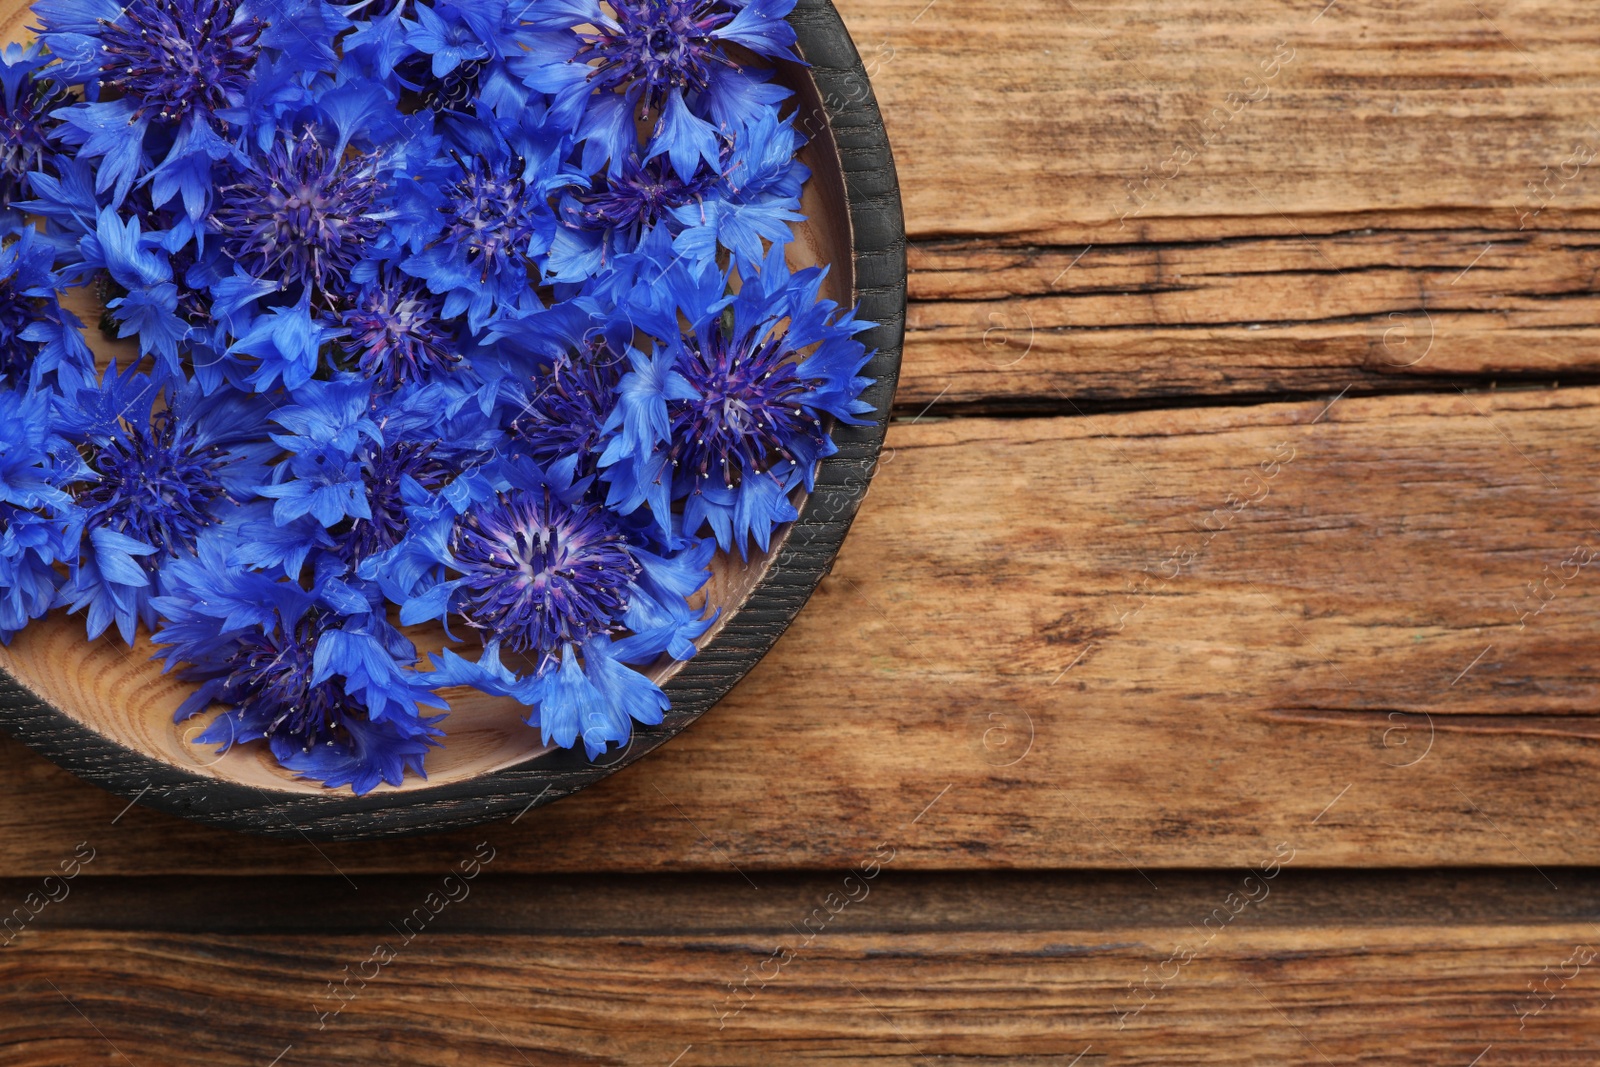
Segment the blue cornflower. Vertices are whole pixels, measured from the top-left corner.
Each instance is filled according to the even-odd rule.
[[[272,326],[282,326],[282,315],[255,315],[260,300],[277,292],[275,284],[252,279],[235,268],[213,245],[207,256],[187,270],[179,294],[179,313],[190,326],[187,363],[196,383],[208,394],[215,393],[227,383],[247,391],[251,390],[240,363],[231,357],[232,339],[242,339],[266,324],[266,336],[258,336],[258,350],[278,354],[259,357],[275,361],[285,351],[272,336]],[[274,370],[280,375],[294,369],[279,363]],[[283,344],[292,347],[292,342],[284,338]],[[258,378],[265,368],[257,368]]]
[[[481,329],[491,314],[501,306],[514,306],[529,292],[538,273],[537,258],[547,252],[555,229],[554,216],[537,185],[528,181],[526,160],[499,150],[492,155],[455,156],[459,177],[444,189],[442,230],[426,249],[402,264],[404,272],[426,281],[433,292],[447,296],[443,315],[452,318],[466,312],[473,330]]]
[[[222,113],[242,103],[260,57],[266,25],[243,0],[133,0],[124,7],[110,0],[41,0],[33,6],[42,26],[41,41],[59,59],[58,76],[64,83],[86,85],[91,99],[53,112],[63,123],[61,139],[77,147],[80,158],[100,160],[96,185],[98,191],[114,190],[113,206],[121,204],[136,179],[149,172],[152,152],[165,151],[165,167],[178,168],[187,157],[199,156],[202,175],[208,158],[216,159],[217,130],[226,128]],[[191,210],[198,182],[168,174],[167,196],[188,185]],[[107,102],[98,97],[106,91],[114,97]]]
[[[613,264],[617,255],[635,251],[644,235],[664,219],[676,233],[681,227],[676,220],[681,209],[696,210],[715,187],[717,175],[711,168],[703,167],[688,181],[657,159],[642,163],[634,156],[629,158],[619,175],[596,175],[590,188],[570,191],[563,197],[560,210],[562,226],[551,249],[549,269],[555,281],[581,282]]]
[[[230,566],[269,572],[279,572],[292,581],[299,581],[308,561],[314,556],[319,566],[338,546],[332,535],[316,520],[308,516],[280,526],[272,517],[273,505],[265,500],[243,506],[237,520],[238,542],[230,557]]]
[[[667,286],[642,293],[641,326],[657,335],[673,373],[664,375],[659,362],[638,363],[620,386],[623,400],[612,420],[622,429],[602,459],[615,489],[659,480],[663,459],[673,470],[673,495],[684,499],[683,527],[692,534],[708,524],[723,549],[745,552],[750,541],[765,550],[774,526],[798,517],[787,495],[801,484],[811,488],[817,461],[835,451],[824,418],[857,425],[871,407],[858,399],[868,380],[857,375],[871,356],[855,336],[872,327],[818,294],[825,272],[813,267],[791,275],[781,246],[773,246],[760,272],[703,273],[683,269],[666,272]],[[711,284],[738,290],[731,298],[710,300]],[[675,323],[680,311],[690,324],[688,332],[678,332]],[[662,407],[670,419],[670,431],[661,432]]]
[[[604,445],[605,428],[616,402],[616,389],[621,377],[623,358],[615,353],[602,336],[590,338],[579,353],[562,352],[548,367],[542,367],[526,386],[527,393],[511,423],[511,432],[537,464],[547,469],[566,462],[578,476],[592,474]]]
[[[758,271],[771,246],[788,244],[793,238],[792,224],[803,220],[799,200],[810,171],[796,158],[802,139],[789,120],[781,119],[770,109],[742,126],[725,144],[721,171],[714,188],[698,201],[674,208],[674,221],[682,231],[674,240],[674,251],[709,268],[721,247],[731,252],[742,273]]]
[[[304,386],[320,368],[323,347],[343,336],[346,331],[330,327],[324,318],[314,314],[311,305],[311,293],[307,289],[296,306],[275,308],[256,318],[229,349],[229,355],[243,355],[253,358],[258,365],[245,381],[257,392],[267,392],[280,380],[285,388],[293,390]]]
[[[200,530],[214,521],[213,508],[227,495],[220,472],[226,457],[221,448],[200,446],[198,433],[169,410],[150,414],[147,425],[136,425],[98,450],[89,462],[98,479],[81,489],[76,500],[85,511],[88,530],[109,527],[156,549],[157,555],[172,556],[191,550]]]
[[[671,557],[652,552],[638,530],[586,497],[586,482],[570,483],[522,463],[505,464],[453,518],[413,526],[411,543],[396,550],[426,556],[457,577],[424,579],[402,607],[402,623],[457,619],[481,633],[486,649],[476,665],[447,652],[440,661],[438,684],[465,684],[518,698],[531,707],[546,742],[569,747],[581,736],[591,758],[629,737],[632,721],[659,723],[668,701],[656,685],[624,663],[649,663],[664,652],[681,659],[694,655],[693,641],[708,629],[713,619],[695,617],[685,600],[705,583],[712,544],[702,541]],[[519,678],[501,663],[502,647],[517,652],[536,664],[530,675]]]
[[[351,294],[350,272],[381,233],[387,214],[383,204],[384,184],[372,157],[351,159],[334,155],[309,126],[293,137],[279,140],[268,154],[219,191],[220,201],[209,222],[222,235],[226,254],[253,278],[276,281],[290,302],[308,293],[318,307],[336,311]]]
[[[51,134],[57,123],[49,117],[51,112],[69,102],[69,95],[49,78],[38,75],[53,59],[35,42],[26,47],[10,43],[0,55],[0,209],[9,209],[14,201],[31,195],[29,174],[53,166],[54,149],[51,143]]]
[[[293,394],[298,405],[275,418],[294,434],[273,437],[291,455],[275,466],[272,484],[258,491],[276,501],[272,517],[250,517],[238,558],[242,565],[283,570],[287,577],[297,577],[308,559],[320,568],[365,569],[373,558],[397,547],[411,530],[413,515],[438,508],[438,494],[459,494],[454,485],[505,439],[496,420],[472,402],[471,391],[446,382],[373,395],[371,383],[348,375],[331,382],[313,382]],[[387,576],[379,571],[364,578]],[[408,586],[394,595],[405,597]]]
[[[136,120],[152,115],[161,122],[177,122],[192,114],[209,123],[218,113],[238,103],[250,83],[265,22],[249,13],[249,5],[236,0],[134,0],[103,24],[99,34],[102,59],[98,88],[112,90],[133,103]]]
[[[337,72],[338,82],[330,89],[319,91],[315,98],[315,113],[334,134],[328,157],[342,160],[353,146],[361,153],[374,153],[378,146],[388,144],[402,135],[404,120],[397,110],[397,94],[393,87],[367,77],[353,61],[345,61]]]
[[[203,539],[195,556],[170,565],[166,593],[154,602],[166,624],[155,636],[170,669],[177,666],[180,679],[201,684],[175,715],[179,721],[220,703],[225,709],[196,740],[224,747],[265,739],[278,762],[299,775],[365,793],[384,781],[398,786],[408,770],[422,776],[424,756],[436,743],[438,717],[423,716],[422,707],[443,708],[428,676],[412,669],[416,652],[360,595],[341,583],[306,590],[300,585],[229,566],[234,544],[225,530]]]
[[[313,381],[291,393],[295,403],[277,410],[270,418],[290,432],[271,437],[288,455],[274,466],[269,483],[254,490],[274,502],[271,523],[249,522],[238,560],[252,567],[283,567],[287,576],[296,577],[307,559],[319,551],[318,566],[348,568],[395,547],[407,533],[411,509],[425,506],[490,439],[490,420],[465,405],[464,396],[438,386],[374,397],[371,382],[349,374],[329,382]]]
[[[763,338],[726,334],[718,323],[716,328],[685,337],[675,366],[698,395],[672,404],[672,443],[668,454],[674,467],[683,467],[696,492],[712,478],[731,489],[747,476],[763,475],[779,460],[796,461],[790,444],[802,436],[814,447],[820,447],[823,432],[820,420],[800,406],[800,400],[813,384],[800,377],[782,335],[770,333]]]
[[[372,0],[344,8],[346,15],[360,15],[354,22],[354,31],[343,39],[342,47],[346,57],[358,57],[371,63],[380,79],[386,80],[395,73],[398,64],[411,53],[411,47],[405,40],[408,21],[403,18],[406,0]]]
[[[54,173],[34,172],[30,176],[33,198],[16,204],[16,210],[43,222],[42,230],[54,252],[59,290],[88,285],[101,286],[101,295],[108,296],[103,253],[95,263],[85,260],[86,253],[98,251],[94,235],[102,211],[94,187],[94,168],[90,161],[60,156]],[[21,226],[12,226],[15,231],[20,232]]]
[[[671,506],[675,482],[665,446],[673,428],[668,402],[693,399],[699,396],[673,364],[672,352],[662,347],[650,354],[633,347],[628,350],[630,369],[618,384],[618,400],[602,431],[608,442],[598,462],[609,485],[607,505],[629,515],[646,505],[656,520],[663,539],[670,538],[674,523]]]
[[[60,582],[57,564],[69,564],[76,558],[83,519],[68,490],[69,482],[82,475],[82,464],[69,442],[58,436],[51,422],[51,395],[38,390],[0,389],[0,643],[6,643],[31,620],[43,616],[54,603]]]
[[[243,132],[237,143],[241,154],[250,150],[266,154],[281,137],[291,135],[297,125],[297,119],[315,106],[318,96],[307,86],[304,67],[294,56],[270,53],[262,55],[254,68],[252,77],[239,101],[225,112],[226,121]]]
[[[305,81],[310,81],[331,71],[338,63],[341,40],[353,29],[353,24],[340,9],[324,0],[240,0],[259,12],[263,10],[270,16],[261,39],[262,47],[289,58],[305,75]]]
[[[703,199],[709,188],[712,172],[704,169],[688,181],[667,170],[657,159],[642,165],[630,158],[619,177],[597,180],[597,188],[573,194],[573,198],[579,206],[570,212],[577,224],[588,228],[637,236],[676,209]]]
[[[391,444],[366,443],[357,459],[366,496],[366,517],[355,519],[338,538],[337,552],[346,562],[354,564],[395,547],[408,531],[407,507],[425,503],[429,495],[441,488],[454,472],[449,464],[440,457],[437,443],[426,441],[398,441]]]
[[[613,515],[591,504],[552,496],[547,486],[544,491],[516,490],[465,514],[452,532],[451,556],[463,576],[455,584],[452,609],[471,627],[517,651],[547,657],[565,645],[619,630],[630,587],[641,569]]]
[[[372,21],[361,25],[345,47],[357,47],[377,61],[381,70],[394,73],[403,90],[401,109],[408,113],[428,111],[441,118],[445,127],[456,127],[460,118],[496,117],[510,124],[529,109],[533,93],[512,71],[507,58],[521,56],[519,21],[505,0],[475,0],[459,3],[444,1],[414,6],[415,20],[398,18],[405,5],[386,13],[369,8],[364,14]]]
[[[718,161],[717,125],[731,127],[784,100],[789,91],[768,82],[766,74],[738,64],[726,50],[731,43],[770,58],[796,60],[794,31],[784,20],[795,0],[753,0],[745,4],[716,0],[615,0],[608,15],[596,0],[535,0],[524,18],[544,32],[528,34],[529,58],[520,69],[527,84],[553,96],[556,114],[568,117],[590,145],[586,168],[609,157],[613,174],[619,174],[635,144],[634,119],[648,115],[656,120],[645,158],[666,154],[680,177],[690,181],[702,161],[715,167]]]
[[[410,45],[429,57],[432,73],[436,78],[442,78],[469,62],[485,60],[500,53],[497,40],[506,0],[478,0],[472,5],[460,5],[443,0],[433,5],[418,3],[415,8],[416,20],[408,29],[407,40]]]
[[[178,348],[189,332],[189,326],[178,315],[179,290],[173,279],[171,258],[162,245],[159,234],[145,234],[138,216],[124,219],[109,206],[100,211],[93,228],[79,240],[80,270],[87,272],[103,271],[115,287],[117,295],[105,302],[112,321],[119,325],[119,337],[138,337],[141,356],[158,355],[165,372],[177,377],[181,372]]]
[[[444,302],[419,280],[385,269],[372,281],[364,285],[354,299],[354,307],[343,313],[342,320],[348,332],[343,345],[354,356],[362,373],[389,388],[427,379],[462,362],[461,344],[444,311]]]
[[[113,364],[99,388],[85,388],[68,397],[70,414],[62,429],[81,442],[90,473],[74,489],[91,550],[82,555],[60,597],[73,612],[87,608],[89,637],[98,637],[115,621],[124,640],[132,644],[136,622],[155,623],[149,599],[159,590],[159,570],[171,560],[192,552],[201,534],[241,500],[252,469],[258,473],[260,418],[228,397],[205,398],[192,388],[175,391],[131,371],[119,373]]]
[[[163,207],[176,198],[181,199],[189,229],[203,221],[214,200],[213,174],[218,164],[226,160],[238,165],[245,163],[245,156],[234,143],[215,132],[208,123],[188,124],[181,129],[166,160],[148,174],[148,184],[142,183],[138,188],[147,188],[154,205]],[[186,231],[182,240],[190,239]]]

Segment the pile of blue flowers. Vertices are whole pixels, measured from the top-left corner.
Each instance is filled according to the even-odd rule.
[[[828,427],[862,420],[863,321],[818,295],[824,272],[785,266],[804,181],[790,93],[772,80],[773,61],[796,60],[787,0],[423,0],[130,0],[38,0],[36,43],[3,53],[0,145],[0,640],[56,608],[84,614],[89,637],[148,629],[168,668],[196,686],[179,719],[220,708],[198,741],[222,747],[261,740],[292,773],[361,792],[417,774],[444,732],[445,690],[463,685],[520,702],[545,743],[600,753],[629,739],[633,722],[660,723],[668,698],[638,667],[690,657],[715,618],[700,598],[713,554],[763,551],[832,446]],[[105,313],[95,324],[119,357],[97,365],[82,322],[61,301],[82,288]],[[402,628],[442,623],[448,647],[423,657]]]

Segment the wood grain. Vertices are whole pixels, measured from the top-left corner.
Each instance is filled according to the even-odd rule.
[[[242,839],[123,805],[11,743],[0,743],[0,902],[15,902],[87,838],[99,851],[75,890],[0,958],[0,1061],[21,1063],[333,1064],[862,1063],[1098,1067],[1102,1064],[1592,1064],[1600,1041],[1600,1001],[1586,967],[1529,1019],[1536,984],[1597,938],[1600,897],[1595,843],[1597,569],[1573,548],[1600,549],[1593,466],[1600,430],[1594,281],[1600,194],[1592,166],[1552,180],[1581,144],[1596,147],[1598,17],[1590,7],[1523,0],[1247,0],[1077,0],[1036,10],[985,1],[842,0],[883,107],[907,197],[913,306],[891,450],[831,577],[774,652],[728,699],[652,758],[557,806],[465,833],[366,847]],[[314,1000],[483,839],[499,850],[490,876],[320,1032]],[[719,1031],[730,992],[881,842],[897,850],[880,882]],[[1280,841],[1296,848],[1294,864],[1121,1030],[1116,1014]],[[1296,50],[1278,79],[1166,185],[1143,185],[1282,41]]]
[[[1066,2],[1048,15],[995,2],[926,5],[925,0],[844,1],[840,6],[867,61],[898,156],[911,239],[911,313],[900,409],[913,415],[931,402],[966,411],[1086,399],[1297,394],[1318,390],[1389,391],[1438,376],[1486,375],[1567,380],[1600,372],[1594,275],[1600,196],[1592,165],[1600,157],[1599,94],[1590,59],[1600,45],[1600,19],[1591,8],[1535,2],[1308,3],[1283,1]]]
[[[891,840],[908,868],[1175,867],[1247,863],[1267,840],[1303,839],[1309,862],[1324,866],[1600,863],[1600,798],[1584,785],[1600,767],[1600,681],[1590,653],[1600,606],[1599,561],[1567,564],[1578,544],[1600,551],[1589,487],[1600,440],[1600,389],[1563,389],[1165,411],[1075,419],[929,421],[897,427],[852,536],[812,605],[749,680],[677,741],[597,789],[492,829],[516,870],[739,870],[849,865],[864,847]],[[95,873],[326,870],[403,872],[463,848],[460,834],[397,844],[281,847],[206,831],[136,808],[111,825],[124,806],[7,747],[0,852],[18,875],[45,871],[87,836],[103,852]]]
[[[403,1063],[420,1065],[849,1063],[994,1065],[1139,1064],[1466,1064],[1492,1047],[1494,1063],[1589,1064],[1600,1013],[1593,968],[1597,929],[1573,900],[1595,906],[1594,876],[1563,878],[1565,893],[1552,893],[1535,878],[1458,874],[1358,877],[1341,890],[1291,866],[1250,890],[1259,900],[1232,913],[1226,901],[1245,886],[1245,872],[1163,877],[1159,889],[1128,878],[916,879],[889,862],[860,899],[828,916],[824,904],[843,879],[666,886],[636,878],[631,886],[521,885],[554,896],[554,904],[517,894],[542,928],[472,933],[461,913],[498,911],[475,891],[405,943],[388,924],[421,905],[425,884],[369,902],[332,880],[317,893],[345,916],[366,902],[365,921],[347,932],[212,932],[202,906],[186,932],[122,930],[63,924],[26,933],[25,953],[0,952],[0,1051],[16,1067],[95,1062],[226,1065]],[[492,894],[492,873],[476,884]]]
[[[899,410],[914,415],[936,401],[938,411],[967,413],[1012,409],[1074,413],[1097,402],[1209,396],[1242,400],[1275,394],[1372,393],[1456,388],[1477,377],[1579,384],[1600,374],[1600,298],[1593,287],[1600,262],[1600,231],[1570,230],[1548,234],[1473,228],[1457,232],[1396,230],[1276,235],[1191,242],[1098,245],[1079,259],[1082,247],[1005,247],[986,240],[921,243],[912,248],[914,303]],[[1048,281],[1069,271],[1054,289]]]

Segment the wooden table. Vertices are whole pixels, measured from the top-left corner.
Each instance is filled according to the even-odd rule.
[[[897,148],[912,241],[910,337],[891,450],[834,572],[776,652],[725,702],[659,754],[566,802],[470,833],[366,846],[263,841],[196,827],[100,793],[10,742],[0,746],[0,901],[7,910],[48,885],[59,895],[0,954],[0,1063],[21,1065],[718,1064],[1594,1064],[1600,1052],[1600,787],[1600,511],[1594,467],[1600,451],[1600,83],[1600,15],[1589,5],[1527,0],[1059,0],[1035,9],[983,0],[845,0]]]

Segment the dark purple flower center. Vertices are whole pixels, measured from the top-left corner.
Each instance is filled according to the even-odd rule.
[[[116,22],[104,23],[100,36],[105,57],[100,83],[135,101],[139,115],[154,111],[162,121],[177,121],[195,110],[209,116],[236,103],[248,88],[259,54],[259,39],[267,24],[255,17],[238,20],[239,0],[133,0]]]
[[[728,340],[724,323],[717,324],[704,347],[694,335],[686,336],[677,369],[700,395],[700,399],[670,402],[673,444],[669,454],[673,466],[686,470],[698,483],[715,480],[732,489],[747,475],[764,473],[781,460],[795,460],[788,444],[803,436],[819,442],[823,435],[820,420],[807,412],[798,398],[815,384],[799,376],[784,335],[770,331],[762,342],[757,332]]]
[[[313,685],[315,647],[330,621],[321,611],[311,611],[295,625],[273,633],[250,629],[234,636],[234,648],[223,669],[225,674],[218,701],[238,708],[244,721],[266,721],[265,734],[270,737],[284,737],[294,740],[307,752],[319,744],[344,742],[348,735],[343,728],[347,718],[365,719],[368,710],[355,698],[347,694],[345,684],[335,677]]]
[[[279,281],[283,291],[309,289],[321,306],[335,309],[349,292],[349,270],[362,258],[365,246],[381,234],[383,222],[371,217],[384,190],[372,158],[335,159],[308,128],[290,143],[281,140],[255,169],[245,172],[237,183],[221,188],[221,203],[211,217],[212,225],[223,235],[226,254],[256,278]]]
[[[57,89],[53,83],[24,75],[13,94],[0,98],[0,208],[9,209],[13,201],[32,195],[27,174],[44,167],[49,150],[48,116],[51,111],[69,104],[72,98],[66,91]]]
[[[432,491],[443,485],[451,473],[450,466],[434,457],[434,445],[414,442],[400,442],[381,447],[369,443],[361,462],[370,519],[356,519],[339,543],[340,555],[348,562],[354,563],[394,547],[405,535],[408,529],[403,490],[406,478],[414,479],[422,488]]]
[[[721,51],[714,33],[733,19],[733,13],[720,0],[614,0],[616,29],[604,27],[587,35],[578,57],[595,61],[591,81],[600,91],[641,88],[645,104],[659,108],[671,89],[705,89],[714,64],[734,65]]]
[[[616,179],[600,178],[598,188],[575,195],[582,207],[576,212],[578,224],[587,228],[627,232],[637,238],[643,230],[653,225],[673,209],[703,199],[715,176],[705,167],[690,181],[682,180],[661,156],[641,166],[631,161]]]
[[[529,250],[538,231],[539,212],[545,207],[542,200],[530,194],[527,184],[520,175],[525,162],[518,157],[507,166],[492,166],[479,157],[469,162],[457,158],[466,175],[447,190],[448,220],[444,240],[453,249],[464,250],[469,263],[480,269],[483,283],[505,271],[527,270]]]
[[[581,356],[564,355],[553,364],[548,375],[534,379],[532,395],[512,423],[512,433],[522,442],[529,455],[543,467],[568,456],[580,456],[580,472],[588,473],[599,450],[601,430],[615,403],[615,390],[621,374],[620,359],[603,342],[590,346]]]
[[[443,302],[416,279],[387,272],[382,279],[363,288],[351,310],[345,312],[342,320],[351,333],[344,343],[358,358],[362,373],[392,388],[453,367],[462,360],[452,333],[443,322]]]
[[[106,527],[159,549],[158,555],[144,558],[153,569],[157,562],[192,551],[199,532],[213,522],[211,508],[227,493],[218,475],[226,459],[219,450],[202,448],[168,411],[153,415],[148,429],[136,427],[95,451],[88,464],[101,477],[77,491],[77,502],[85,511],[88,531]]]
[[[628,602],[628,587],[641,571],[622,534],[603,510],[583,503],[568,504],[534,492],[515,491],[467,513],[455,525],[449,547],[463,578],[454,598],[453,608],[471,627],[517,651],[552,656],[563,644],[617,631]]]

